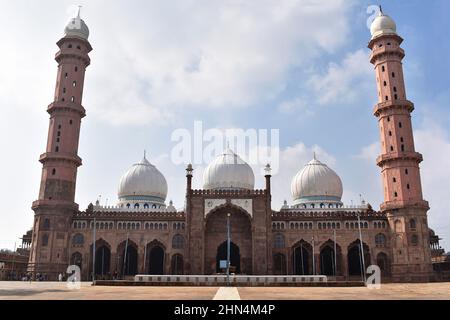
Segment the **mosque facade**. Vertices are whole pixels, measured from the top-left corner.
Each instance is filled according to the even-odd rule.
[[[395,21],[381,12],[371,25],[370,61],[374,66],[379,101],[372,110],[378,121],[382,153],[376,160],[382,174],[384,201],[378,210],[363,202],[356,206],[346,206],[341,201],[343,190],[341,179],[332,169],[315,157],[294,176],[291,183],[292,203],[285,202],[279,211],[271,208],[271,173],[269,164],[265,169],[265,188],[260,190],[254,188],[255,177],[251,167],[228,147],[203,172],[203,189],[192,189],[192,178],[196,171],[189,164],[186,169],[186,187],[184,208],[178,211],[171,202],[166,204],[168,188],[164,175],[145,157],[125,172],[119,183],[117,206],[104,207],[98,202],[81,211],[75,201],[77,169],[82,163],[78,150],[81,119],[86,115],[82,102],[85,71],[90,63],[89,52],[93,49],[88,41],[89,29],[79,15],[67,24],[64,37],[57,42],[59,49],[55,57],[58,67],[54,101],[47,108],[50,117],[47,148],[38,160],[43,164],[39,198],[31,204],[35,214],[28,270],[34,274],[46,274],[49,279],[55,279],[71,265],[79,265],[83,279],[88,280],[94,273],[97,279],[126,278],[139,274],[214,274],[223,272],[223,261],[227,259],[227,239],[228,225],[230,232],[230,267],[233,273],[252,275],[325,275],[341,280],[361,279],[362,273],[369,265],[379,265],[383,281],[431,281],[433,277],[430,243],[430,231],[427,221],[428,204],[422,196],[419,166],[423,156],[415,151],[411,121],[414,105],[406,97],[401,59],[406,55],[400,45],[403,40],[397,33]]]

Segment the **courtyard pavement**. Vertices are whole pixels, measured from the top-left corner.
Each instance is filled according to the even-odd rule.
[[[236,287],[229,288],[223,287],[207,287],[139,286],[135,287],[129,286],[92,286],[90,282],[83,282],[80,289],[69,289],[66,283],[50,282],[14,282],[0,281],[0,300],[18,299],[27,300],[46,300],[50,299],[61,300],[184,300],[240,300],[275,300],[279,299],[310,300],[372,300],[385,299],[389,300],[408,299],[415,299],[450,300],[450,283],[404,284],[382,284],[381,289],[369,289],[365,287]]]

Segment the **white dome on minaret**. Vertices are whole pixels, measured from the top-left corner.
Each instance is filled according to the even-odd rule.
[[[228,147],[208,165],[203,174],[203,189],[210,189],[225,190],[236,189],[253,189],[255,180],[254,174],[251,167]]]
[[[315,158],[296,174],[292,180],[291,185],[291,191],[294,202],[294,205],[306,208],[308,207],[318,208],[323,207],[327,208],[336,207],[340,207],[342,204],[341,200],[343,192],[343,187],[340,177],[331,169],[325,164]]]
[[[119,206],[151,208],[156,208],[165,207],[165,201],[168,189],[166,180],[162,173],[153,165],[148,161],[145,156],[140,162],[135,164],[121,176],[118,190]]]
[[[370,29],[372,37],[372,39],[382,35],[396,35],[396,24],[394,20],[390,17],[387,15],[385,15],[380,6],[380,10],[379,14],[374,20],[371,25]]]
[[[89,30],[85,22],[80,17],[80,8],[79,8],[77,16],[70,19],[64,30],[65,36],[69,36],[69,37],[73,36],[82,38],[83,39],[87,40],[89,36]]]

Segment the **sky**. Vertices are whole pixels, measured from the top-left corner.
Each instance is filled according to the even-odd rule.
[[[367,24],[369,6],[381,4],[384,11],[396,21],[398,32],[405,40],[402,46],[406,52],[404,67],[408,99],[414,102],[413,124],[416,149],[425,156],[421,168],[424,198],[430,202],[429,226],[444,239],[441,244],[450,252],[449,192],[450,188],[450,109],[450,88],[446,75],[450,74],[450,43],[448,39],[450,3],[446,0],[390,0],[375,2],[371,0],[271,0],[249,1],[228,0],[106,1],[8,1],[0,0],[0,37],[3,46],[0,55],[0,105],[2,116],[0,131],[0,190],[2,205],[0,212],[0,248],[12,248],[32,225],[33,215],[31,204],[38,196],[41,168],[38,158],[45,148],[48,125],[47,105],[53,100],[57,66],[53,56],[58,50],[56,43],[63,35],[64,27],[77,5],[82,5],[81,16],[90,28],[91,62],[86,74],[83,102],[88,114],[82,121],[79,152],[84,164],[78,171],[76,200],[82,211],[99,197],[103,206],[117,203],[117,188],[121,176],[130,166],[141,159],[146,149],[148,159],[166,176],[168,184],[168,201],[173,200],[176,207],[182,210],[185,190],[185,164],[174,164],[171,153],[176,143],[170,138],[176,129],[193,130],[195,121],[201,121],[204,129],[232,129],[279,130],[279,171],[272,177],[273,209],[280,209],[284,199],[291,203],[290,180],[313,157],[313,153],[340,175],[344,188],[343,202],[349,205],[359,203],[361,197],[377,209],[383,200],[380,172],[374,161],[380,150],[377,121],[372,112],[376,99],[376,84],[367,46],[370,36]],[[194,188],[201,188],[203,170],[207,162],[194,165]],[[264,188],[264,179],[260,171],[262,164],[255,164],[256,188]]]

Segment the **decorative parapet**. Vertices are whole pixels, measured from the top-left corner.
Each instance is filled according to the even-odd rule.
[[[344,218],[357,219],[358,217],[365,218],[382,219],[386,219],[386,215],[384,213],[360,208],[342,208],[342,210],[311,209],[297,210],[282,210],[278,212],[274,211],[272,213],[272,220],[276,220],[278,219],[283,220],[295,218],[321,219],[326,218],[334,219],[339,218]]]
[[[80,212],[82,211],[77,212],[73,215],[73,219],[91,219],[114,218],[114,220],[127,219],[132,219],[130,218],[141,220],[150,219],[177,220],[185,220],[185,213],[181,211],[168,212],[163,210],[158,211],[152,210],[104,210],[96,211],[95,208],[93,212],[86,211]]]
[[[257,196],[266,195],[266,190],[261,189],[251,190],[246,190],[242,189],[238,190],[216,190],[198,189],[194,189],[192,190],[191,191],[191,195],[195,195],[218,196],[224,197],[225,195],[226,197],[233,196],[246,196],[255,195]]]

